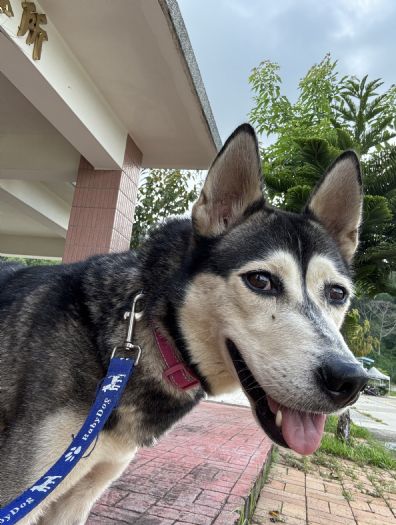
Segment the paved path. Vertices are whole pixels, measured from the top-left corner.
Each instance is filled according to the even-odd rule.
[[[93,510],[87,525],[105,525],[124,524],[147,525],[233,525],[238,516],[235,511],[241,507],[266,458],[271,446],[270,441],[254,421],[250,409],[208,402],[204,402],[178,424],[153,448],[142,449],[123,475],[105,494]]]
[[[271,467],[269,478],[263,489],[251,525],[267,525],[275,523],[283,523],[294,525],[396,525],[396,485],[394,477],[396,474],[372,467],[362,469],[355,464],[345,460],[330,459],[318,465],[293,453],[282,453],[278,462]]]
[[[354,407],[352,407],[350,413],[354,422],[366,428],[378,439],[384,442],[391,448],[396,449],[396,397],[379,397],[362,395]]]
[[[228,404],[233,405],[246,406],[250,406],[249,402],[246,396],[240,388],[230,393],[215,397],[209,398],[215,402]]]

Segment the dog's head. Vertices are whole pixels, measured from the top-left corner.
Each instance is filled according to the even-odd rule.
[[[193,276],[187,289],[179,320],[193,360],[215,394],[234,388],[237,381],[241,384],[262,427],[273,440],[304,454],[312,453],[319,445],[325,421],[325,415],[353,403],[366,383],[366,373],[356,360],[339,332],[353,292],[350,274],[350,264],[357,245],[362,206],[361,176],[358,159],[352,151],[340,156],[324,175],[301,214],[288,213],[266,206],[261,189],[262,173],[256,138],[251,126],[243,125],[232,134],[210,168],[201,194],[194,206],[192,215],[195,240],[193,257]]]

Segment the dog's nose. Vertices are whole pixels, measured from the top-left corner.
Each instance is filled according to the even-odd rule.
[[[326,361],[326,363],[320,368],[319,372],[321,379],[322,387],[331,398],[334,403],[339,407],[343,407],[355,399],[360,391],[365,387],[368,381],[367,373],[361,365],[345,361],[335,357]]]

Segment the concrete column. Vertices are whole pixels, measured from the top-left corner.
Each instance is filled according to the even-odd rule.
[[[123,251],[129,249],[137,192],[142,154],[128,135],[123,166],[121,170],[94,170],[85,158],[81,157],[76,186],[66,239],[63,261],[67,263],[82,260],[92,255],[97,254]]]

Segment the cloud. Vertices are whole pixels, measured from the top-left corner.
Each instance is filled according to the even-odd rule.
[[[242,3],[237,0],[228,0],[227,2],[223,2],[223,4],[226,8],[230,9],[237,15],[235,16],[241,17],[247,19],[252,18],[254,15],[254,8],[252,8],[252,4],[246,3]]]
[[[390,5],[393,0],[338,0],[338,4],[346,11],[356,16],[361,17],[370,15],[378,13],[384,10]]]
[[[396,53],[396,40],[394,36],[396,21],[396,0],[223,0],[216,2],[212,0],[178,0],[180,5],[221,135],[224,140],[234,127],[245,120],[252,106],[252,95],[248,80],[251,69],[266,58],[280,63],[283,82],[282,90],[292,101],[296,99],[298,82],[313,64],[319,62],[327,52],[331,52],[334,59],[338,59],[338,69],[342,75],[347,74],[362,76],[368,72],[370,78],[383,78],[387,86],[395,81],[394,57]]]
[[[346,54],[342,61],[344,66],[346,70],[353,72],[353,75],[360,77],[364,76],[370,69],[372,65],[373,61],[373,51],[370,49],[365,49],[361,48],[359,51],[355,51]]]
[[[381,24],[381,22],[388,17],[394,7],[394,1],[392,6],[391,0],[338,0],[331,5],[334,11],[335,25],[331,35],[335,40],[352,39],[366,31],[368,27]]]

